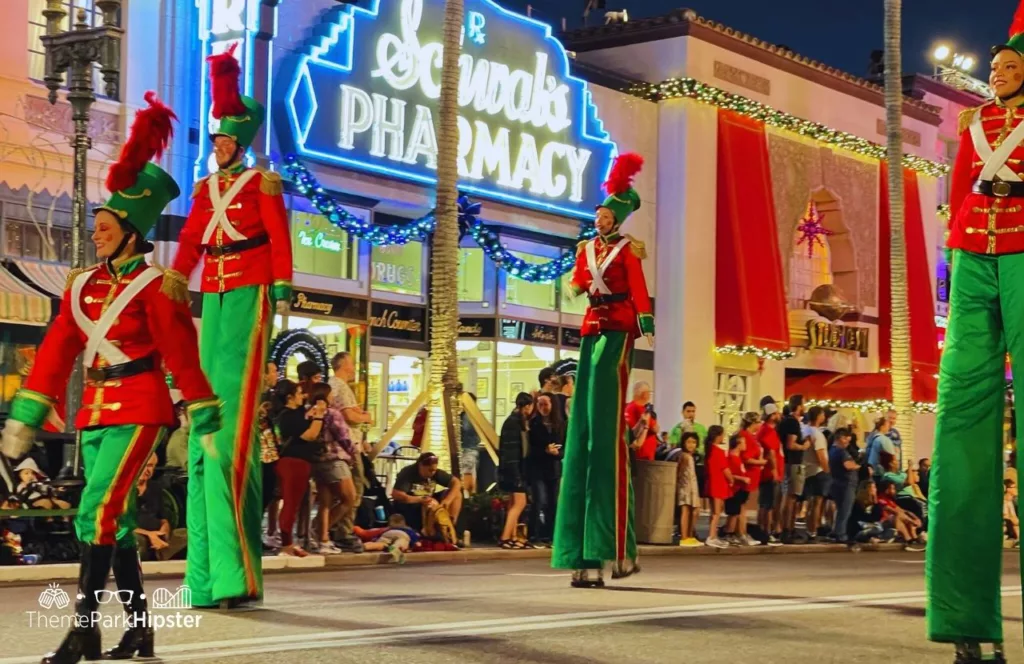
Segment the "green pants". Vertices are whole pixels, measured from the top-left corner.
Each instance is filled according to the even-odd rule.
[[[1002,640],[1001,602],[1003,465],[1002,439],[1005,396],[1005,355],[1010,352],[1018,393],[1024,393],[1024,254],[990,256],[957,251],[952,260],[950,314],[940,372],[937,419],[929,495],[929,541],[926,566],[928,638],[940,642],[974,641],[997,642]]]
[[[135,548],[137,481],[149,457],[166,435],[166,428],[157,426],[120,425],[85,430],[81,431],[81,450],[85,476],[85,485],[81,498],[75,523],[77,537],[82,543],[105,546],[116,545],[123,548]]]
[[[262,386],[271,325],[271,310],[267,286],[248,286],[224,293],[204,295],[200,345],[201,366],[211,382],[214,393],[223,401],[222,428],[213,438],[214,453],[209,452],[194,432],[189,442],[189,473],[187,519],[189,541],[185,583],[190,587],[194,606],[211,606],[224,599],[262,596],[262,469],[257,432],[257,410]]]
[[[623,332],[606,332],[600,335],[583,337],[576,384],[567,434],[563,472],[555,526],[552,566],[557,569],[599,569],[606,562],[637,558],[637,550],[633,522],[634,501],[624,411],[633,350],[633,336]]]

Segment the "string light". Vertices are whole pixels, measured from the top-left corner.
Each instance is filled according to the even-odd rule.
[[[335,226],[375,246],[400,245],[423,240],[433,232],[436,226],[436,220],[433,213],[399,225],[384,227],[375,225],[348,212],[323,188],[312,173],[292,154],[285,158],[284,171],[294,183],[301,194],[310,200],[314,207]],[[544,263],[534,264],[517,257],[502,245],[499,235],[478,220],[482,205],[461,194],[458,200],[460,232],[471,236],[498,268],[521,280],[536,283],[545,283],[555,281],[572,270],[576,260],[575,251],[565,251],[559,257]],[[596,235],[596,229],[588,221],[581,221],[578,241],[588,240]]]
[[[937,212],[937,216],[942,220],[946,222],[950,220],[951,215],[950,204],[943,204],[938,207]]]
[[[326,377],[329,373],[330,365],[329,363],[327,349],[323,341],[306,329],[292,329],[281,332],[272,343],[269,354],[269,360],[277,364],[279,377],[284,379],[287,358],[299,351],[308,359],[315,361]]]
[[[746,346],[727,345],[715,348],[715,352],[719,354],[728,354],[740,356],[754,356],[759,359],[770,360],[785,360],[794,357],[795,353],[788,351],[782,351],[762,348],[748,345]]]
[[[807,408],[818,406],[830,409],[853,409],[865,412],[881,412],[890,410],[894,407],[891,401],[884,399],[854,401],[836,400],[811,400],[804,401]],[[935,403],[914,401],[912,405],[913,413],[937,413],[937,407]]]
[[[720,108],[736,112],[761,121],[768,125],[798,134],[838,148],[882,161],[886,160],[886,150],[884,146],[846,132],[834,129],[824,125],[800,118],[743,96],[726,91],[690,78],[673,78],[657,83],[643,83],[634,85],[626,90],[629,94],[654,101],[685,97]],[[932,177],[946,176],[950,169],[947,165],[905,153],[903,161],[905,167]]]

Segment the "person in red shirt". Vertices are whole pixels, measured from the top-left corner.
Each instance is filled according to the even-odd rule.
[[[781,490],[784,473],[784,466],[780,439],[776,428],[780,418],[778,406],[770,399],[762,407],[763,419],[756,436],[757,441],[764,451],[763,455],[767,463],[761,475],[758,502],[758,525],[767,536],[767,545],[778,546],[782,543],[775,532],[780,529],[781,521],[778,517],[781,506]]]
[[[745,438],[741,431],[734,434],[728,440],[729,451],[727,462],[731,485],[731,495],[725,502],[725,512],[727,516],[727,530],[730,534],[730,542],[743,546],[747,544],[745,537],[746,522],[744,506],[750,495],[749,491],[750,481],[748,471],[743,462],[743,457],[746,447]]]
[[[765,457],[765,453],[755,434],[759,431],[761,424],[761,416],[756,412],[746,412],[742,419],[742,428],[739,432],[744,441],[744,449],[741,455],[748,481],[747,490],[750,494],[749,500],[753,504],[758,504],[760,487],[762,476],[767,474],[766,468],[768,463]],[[761,544],[759,540],[752,538],[747,532],[745,510],[741,510],[740,528],[739,536],[746,545],[753,546]]]
[[[637,460],[654,460],[657,447],[659,430],[656,416],[653,410],[651,400],[651,388],[647,382],[639,382],[634,385],[633,400],[626,406],[624,414],[627,425],[633,434],[631,446]]]
[[[709,534],[705,544],[710,547],[719,548],[727,548],[729,544],[719,537],[719,521],[724,510],[725,501],[732,497],[734,479],[728,464],[728,456],[724,430],[721,426],[715,425],[708,428],[708,435],[705,441],[705,455],[706,461],[705,470],[707,474],[706,487],[707,495],[712,505]]]

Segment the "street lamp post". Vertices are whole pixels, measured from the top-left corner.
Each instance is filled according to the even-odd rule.
[[[96,0],[95,4],[103,14],[102,26],[90,27],[85,9],[77,9],[74,26],[69,30],[63,30],[62,25],[68,14],[65,0],[48,0],[42,13],[46,20],[46,33],[41,39],[45,52],[45,83],[49,91],[50,104],[57,104],[57,94],[67,74],[67,98],[72,108],[74,135],[70,145],[74,148],[71,268],[84,268],[87,207],[88,152],[91,147],[91,139],[88,132],[90,111],[96,98],[93,86],[94,65],[99,63],[107,97],[115,97],[119,86],[121,42],[124,32],[118,25],[122,0]],[[73,432],[74,415],[81,405],[83,370],[80,362],[76,362],[69,383],[66,407],[67,432]],[[76,444],[75,473],[79,467],[78,448]]]

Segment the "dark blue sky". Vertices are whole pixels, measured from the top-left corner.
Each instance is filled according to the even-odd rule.
[[[857,75],[865,75],[870,52],[883,46],[883,0],[607,0],[607,9],[627,8],[634,17],[662,15],[678,7],[690,7],[703,17],[714,20],[773,43],[786,45],[799,53]],[[962,0],[903,0],[904,69],[906,73],[930,71],[927,57],[934,42],[941,38],[954,42],[962,52],[972,53],[983,60],[990,46],[1005,38],[1018,0],[991,0],[973,3]],[[497,0],[502,4],[520,9],[531,3],[545,20],[559,21],[561,16],[568,16],[571,25],[578,25],[586,0]],[[603,19],[603,15],[590,17],[591,22]],[[974,74],[987,78],[980,67]],[[977,6],[982,12],[971,11]]]

